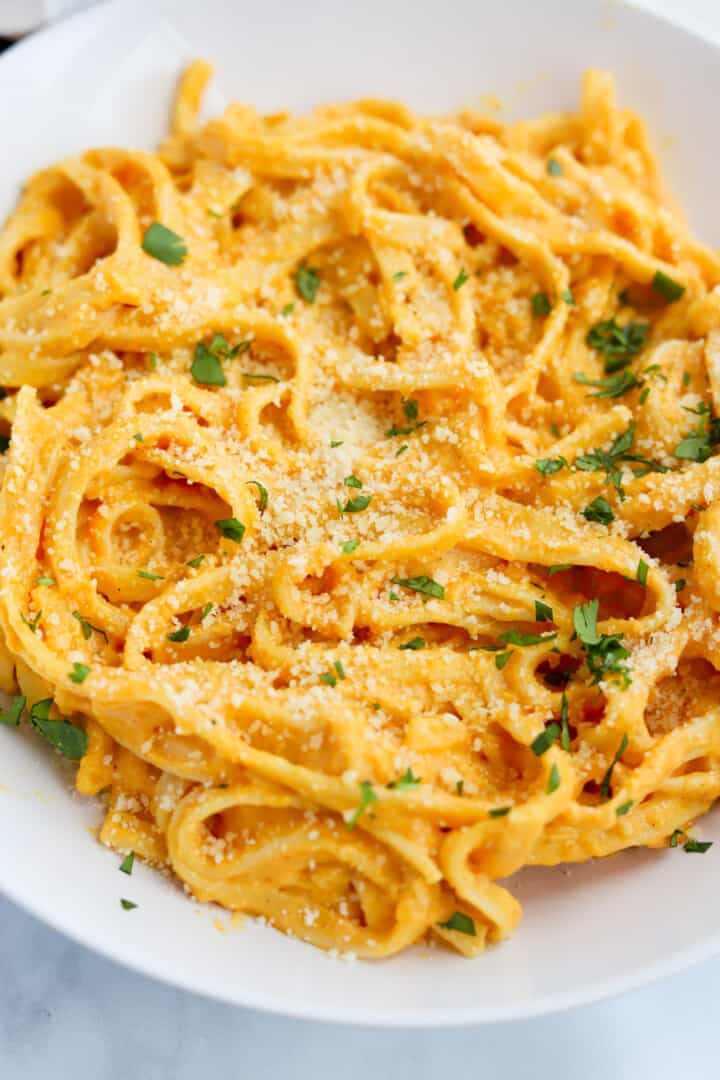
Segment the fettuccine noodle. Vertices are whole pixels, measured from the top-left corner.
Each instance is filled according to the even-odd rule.
[[[639,118],[616,106],[611,76],[588,72],[580,110],[507,126],[469,109],[451,117],[420,117],[397,103],[375,100],[321,108],[302,118],[234,105],[203,127],[198,116],[209,67],[197,62],[181,79],[170,136],[157,154],[104,147],[35,174],[0,237],[0,417],[8,436],[0,510],[0,680],[13,699],[2,721],[28,724],[78,764],[77,790],[107,799],[101,842],[173,871],[196,898],[263,917],[272,926],[337,953],[375,959],[437,937],[470,956],[513,932],[522,912],[505,879],[524,866],[580,861],[634,846],[706,848],[687,831],[720,793],[720,423],[720,259],[696,241],[662,186]]]

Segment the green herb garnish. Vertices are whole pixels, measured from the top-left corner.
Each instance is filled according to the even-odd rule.
[[[32,706],[30,716],[32,726],[37,730],[56,748],[69,760],[78,761],[83,757],[87,749],[87,736],[85,732],[65,719],[59,720],[51,720],[49,716],[51,708],[54,703],[52,697],[37,702]]]
[[[602,779],[600,786],[600,793],[603,799],[608,800],[611,798],[611,785],[613,772],[615,767],[620,760],[627,747],[629,742],[627,733],[625,733],[615,754],[607,770]]]
[[[671,303],[680,299],[684,294],[686,290],[685,286],[679,283],[661,270],[657,270],[652,280],[652,288],[664,298],[667,302]]]
[[[605,374],[610,374],[627,366],[631,359],[640,352],[646,343],[650,328],[650,323],[630,322],[621,327],[614,318],[596,323],[587,334],[586,343],[604,356]]]
[[[188,641],[191,632],[189,626],[183,626],[177,630],[166,635],[168,641],[181,643]]]
[[[295,285],[299,295],[308,303],[312,303],[315,301],[320,284],[320,280],[319,271],[315,268],[311,268],[302,263],[295,272]]]
[[[91,667],[82,663],[74,662],[72,672],[69,673],[69,679],[77,684],[83,683],[91,671]]]
[[[352,831],[363,813],[370,804],[377,801],[377,797],[370,782],[368,781],[363,781],[359,783],[360,791],[360,802],[357,808],[346,822],[346,828]]]
[[[416,651],[424,648],[426,643],[424,638],[418,636],[397,647],[401,650],[407,650]]]
[[[399,577],[392,577],[391,582],[411,590],[433,598],[444,599],[445,595],[444,587],[426,575],[421,575],[417,577],[404,579]]]
[[[20,718],[27,702],[25,696],[17,696],[13,698],[11,703],[7,709],[0,713],[0,724],[7,726],[18,726],[20,722]]]
[[[561,781],[560,773],[557,764],[553,763],[549,772],[546,788],[546,794],[552,794],[559,788]]]
[[[421,779],[414,776],[411,767],[408,767],[406,771],[401,778],[388,784],[388,788],[398,790],[405,790],[414,788],[418,786],[422,783]]]
[[[118,869],[129,877],[132,873],[135,856],[134,851],[131,851],[122,861]]]
[[[549,298],[545,292],[540,292],[533,295],[531,299],[532,313],[534,317],[544,317],[550,314],[552,306]]]
[[[237,519],[232,517],[225,519],[219,519],[214,522],[215,525],[224,537],[236,543],[241,543],[245,532],[245,526]]]
[[[469,276],[466,272],[464,268],[461,269],[457,276],[454,280],[452,286],[455,291],[459,290],[469,279]]]
[[[268,492],[265,486],[261,482],[254,480],[246,481],[246,486],[255,486],[259,493],[259,510],[262,515],[268,503]]]
[[[469,936],[477,936],[475,924],[472,918],[461,912],[455,911],[446,922],[441,922],[437,924],[439,928],[462,933]]]
[[[174,266],[182,264],[187,254],[187,248],[182,237],[158,222],[154,222],[146,231],[142,241],[142,248],[149,255],[165,264]]]
[[[553,622],[553,608],[542,601],[536,599],[535,604],[535,620],[541,622],[547,621],[549,622]]]
[[[614,519],[614,513],[608,501],[604,497],[600,496],[590,502],[581,513],[589,522],[597,522],[608,526]]]
[[[541,756],[549,749],[559,736],[561,731],[560,727],[556,722],[552,722],[536,736],[530,744],[530,748],[537,757]]]

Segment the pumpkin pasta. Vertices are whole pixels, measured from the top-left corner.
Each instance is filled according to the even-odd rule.
[[[12,727],[22,717],[78,766],[77,791],[107,800],[101,842],[173,871],[195,897],[254,915],[321,948],[366,958],[384,958],[420,940],[441,939],[469,957],[513,932],[522,912],[505,880],[524,866],[580,861],[634,846],[704,848],[687,831],[720,793],[720,489],[720,258],[697,242],[664,189],[639,118],[617,105],[610,75],[587,72],[579,111],[507,125],[469,109],[452,116],[421,117],[399,104],[375,99],[268,117],[237,103],[206,125],[198,117],[209,66],[195,62],[181,78],[169,136],[157,154],[101,147],[34,175],[0,236],[0,417],[7,435],[0,509],[0,678],[14,699],[2,719]]]

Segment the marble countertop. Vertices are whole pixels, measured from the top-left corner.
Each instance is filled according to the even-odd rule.
[[[0,1077],[5,1080],[195,1080],[216,1075],[267,1080],[365,1080],[392,1076],[392,1080],[436,1080],[443,1075],[470,1075],[496,1080],[575,1080],[634,1080],[649,1075],[655,1080],[709,1080],[717,1075],[716,1035],[712,1015],[720,996],[720,959],[616,1000],[568,1013],[520,1023],[441,1031],[372,1030],[289,1020],[220,1005],[140,977],[70,942],[6,901],[0,900]]]
[[[646,1075],[656,1080],[710,1080],[718,1071],[713,1013],[720,998],[720,959],[613,1001],[551,1017],[518,1023],[444,1031],[381,1031],[288,1020],[217,1004],[138,976],[70,942],[5,900],[0,899],[0,1080],[129,1080],[194,1080],[216,1074],[265,1080],[337,1080],[363,1080],[392,1076],[394,1080],[435,1080],[442,1075],[478,1075],[496,1080],[519,1080],[531,1074],[535,1080],[633,1080]],[[635,0],[720,40],[720,4],[707,0]]]

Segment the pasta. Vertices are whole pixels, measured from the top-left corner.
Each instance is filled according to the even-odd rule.
[[[581,861],[635,846],[707,849],[689,830],[720,793],[720,381],[720,258],[698,243],[663,187],[640,119],[617,105],[611,76],[588,71],[579,110],[507,125],[473,110],[428,119],[386,100],[327,106],[299,118],[234,104],[206,125],[198,117],[209,66],[195,62],[182,77],[169,136],[157,154],[101,147],[34,175],[0,236],[0,417],[6,433],[0,513],[0,684],[13,697],[1,720],[10,727],[27,722],[78,766],[76,790],[106,800],[101,842],[171,871],[197,899],[258,916],[286,933],[340,954],[384,958],[420,941],[443,941],[469,957],[511,934],[522,913],[506,879],[525,866]]]

